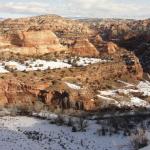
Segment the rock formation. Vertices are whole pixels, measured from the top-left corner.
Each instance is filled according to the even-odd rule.
[[[144,39],[141,35],[141,30],[147,31],[149,26],[149,21],[144,22],[128,20],[120,22],[118,26],[118,20],[104,21],[105,20],[95,21],[75,21],[57,16],[49,16],[43,16],[19,19],[8,19],[0,22],[0,53],[10,52],[12,53],[29,56],[31,58],[38,55],[40,58],[47,57],[47,59],[56,58],[70,58],[73,56],[81,56],[96,57],[107,60],[107,63],[100,63],[83,67],[74,67],[70,69],[57,69],[50,71],[42,71],[37,75],[24,72],[24,74],[15,74],[11,73],[4,78],[0,78],[0,105],[3,106],[16,105],[14,106],[25,105],[34,106],[36,102],[40,102],[49,107],[65,109],[84,110],[95,110],[97,107],[95,100],[96,91],[107,86],[111,86],[107,82],[125,78],[135,81],[143,78],[143,70],[140,63],[141,61],[143,66],[149,67],[149,44],[150,36],[144,33]],[[83,86],[80,91],[69,88],[65,83],[65,78],[73,78],[76,82],[80,82]],[[54,52],[58,52],[58,56],[51,57],[49,54]],[[140,62],[139,61],[135,54],[140,58]],[[134,43],[132,48],[130,43]],[[138,28],[139,24],[141,28]]]
[[[150,63],[149,59],[150,55],[149,49],[150,35],[150,19],[142,20],[132,20],[114,19],[86,19],[80,21],[85,23],[90,26],[88,27],[98,32],[100,36],[102,36],[103,39],[107,41],[112,41],[121,46],[129,50],[134,52],[135,54],[139,59],[145,72],[150,72]]]
[[[21,31],[17,33],[8,35],[6,39],[6,36],[1,37],[1,51],[9,51],[14,53],[18,53],[24,55],[40,55],[56,51],[62,51],[67,50],[67,48],[60,44],[59,40],[55,34],[49,30],[45,30],[41,31],[29,31],[25,32]]]
[[[88,39],[80,39],[76,40],[71,49],[72,53],[79,56],[89,56],[93,57],[94,56],[98,56],[99,53],[96,48],[92,43],[90,43]]]

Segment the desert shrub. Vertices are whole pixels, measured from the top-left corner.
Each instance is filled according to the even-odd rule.
[[[43,67],[43,64],[39,64],[39,67]]]
[[[37,73],[35,72],[32,73],[34,74],[32,75],[37,76]]]
[[[72,132],[77,132],[77,130],[75,126],[72,127]]]
[[[146,134],[144,130],[143,129],[139,129],[137,132],[137,133],[131,135],[131,145],[134,150],[137,150],[144,147],[148,145],[148,139]]]
[[[58,125],[60,125],[60,126],[65,124],[65,121],[63,116],[61,115],[57,115],[59,116],[55,119],[55,123]]]
[[[1,79],[5,79],[5,77],[3,76],[1,76]]]
[[[29,66],[29,63],[25,63],[25,66]]]
[[[80,117],[77,121],[78,129],[79,131],[84,132],[85,132],[87,127],[88,127],[88,123],[87,120],[86,120],[82,117]]]
[[[73,127],[73,121],[71,117],[68,119],[67,126],[71,127],[72,125]]]

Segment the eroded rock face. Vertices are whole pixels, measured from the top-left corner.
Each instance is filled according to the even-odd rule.
[[[103,59],[111,60],[105,64],[100,64],[90,65],[86,67],[78,68],[74,68],[70,71],[69,69],[63,73],[56,69],[57,74],[49,73],[45,81],[47,82],[40,82],[41,78],[33,79],[34,82],[26,80],[24,82],[20,79],[25,77],[15,78],[15,77],[4,79],[5,80],[0,79],[0,106],[15,105],[34,105],[38,100],[49,107],[68,109],[71,108],[77,110],[95,110],[97,107],[94,100],[94,92],[104,87],[100,85],[105,81],[119,79],[126,76],[134,80],[142,79],[143,71],[138,59],[135,55],[127,50],[120,47],[114,42],[103,41],[111,38],[130,39],[134,35],[125,35],[120,31],[118,34],[117,25],[111,26],[111,23],[106,24],[106,26],[98,28],[94,31],[87,26],[79,22],[76,22],[59,17],[39,17],[35,17],[26,19],[8,20],[0,23],[0,33],[2,33],[0,37],[0,51],[18,53],[22,55],[41,55],[56,51],[69,51],[69,58],[73,55],[82,56],[95,57],[104,56]],[[78,77],[78,80],[81,81],[86,88],[79,91],[70,88],[65,85],[62,79],[66,77]],[[56,77],[56,81],[60,81],[57,86],[49,82],[49,75],[52,79]],[[123,32],[128,32],[127,25],[123,25],[118,28],[124,29]],[[140,54],[144,51],[144,46],[141,46]],[[43,78],[46,74],[41,73]],[[102,33],[106,33],[105,37]],[[146,38],[148,42],[150,38]]]
[[[0,107],[11,106],[18,107],[33,107],[36,102],[38,101],[43,103],[52,108],[52,107],[56,108],[67,109],[72,108],[76,110],[90,110],[94,109],[94,105],[93,102],[88,99],[84,97],[84,99],[80,99],[80,97],[77,93],[79,92],[69,89],[66,86],[66,90],[56,89],[58,90],[48,89],[50,90],[47,89],[48,85],[44,83],[37,83],[34,85],[25,84],[18,80],[14,78],[10,79],[12,80],[0,80],[1,85],[0,88]],[[76,93],[74,96],[70,93]]]
[[[40,55],[52,52],[58,51],[62,51],[67,50],[67,48],[60,44],[59,40],[55,34],[49,30],[46,30],[42,31],[35,31],[21,32],[17,32],[19,33],[9,35],[7,39],[5,36],[1,38],[1,51],[7,51],[15,53],[18,53],[24,55]]]
[[[114,43],[112,42],[101,42],[101,43],[97,45],[97,49],[99,50],[100,54],[105,54],[110,55],[114,54],[118,52],[120,48]]]
[[[53,45],[60,44],[59,41],[59,40],[55,34],[49,30],[45,30],[41,31],[33,31],[21,32],[17,34],[16,33],[16,38],[12,39],[12,43],[15,45],[23,47],[37,47],[41,45]]]
[[[1,85],[0,88],[0,95],[1,93],[0,100],[0,104],[1,106],[5,106],[9,104],[10,105],[14,105],[19,106],[23,105],[24,106],[29,105],[33,105],[31,104],[35,101],[36,97],[35,99],[34,95],[27,91],[25,87],[23,87],[23,85],[16,80],[14,82],[14,77],[13,80],[9,80],[5,81],[4,80],[0,80]]]
[[[150,39],[150,19],[142,20],[133,20],[113,19],[94,19],[96,20],[90,19],[86,19],[88,20],[82,20],[82,22],[84,22],[89,25],[90,28],[94,29],[99,32],[100,36],[102,36],[103,39],[107,41],[112,41],[125,48],[130,51],[133,51],[135,54],[139,59],[145,72],[150,72],[150,63],[149,59],[150,55],[150,45],[149,47]]]
[[[15,76],[12,74],[7,74],[5,79],[0,78],[0,106],[6,106],[10,105],[19,106],[33,106],[38,100],[44,104],[49,107],[67,109],[71,108],[77,110],[94,110],[98,108],[94,100],[96,94],[94,93],[99,89],[100,89],[102,84],[109,80],[115,80],[120,79],[123,77],[128,77],[133,80],[142,79],[143,71],[140,64],[138,60],[133,53],[129,53],[125,51],[120,58],[120,62],[112,62],[104,64],[100,64],[90,65],[83,68],[76,68],[69,72],[69,70],[62,74],[61,70],[55,70],[55,73],[51,72],[45,77],[45,72],[40,72],[40,76],[33,75],[31,80],[28,76],[24,77],[20,75]],[[82,82],[83,88],[79,90],[73,89],[68,86],[63,79],[66,77],[77,78],[78,81]],[[57,76],[56,80],[53,82],[56,75]],[[48,79],[49,76],[53,78]],[[41,78],[42,77],[45,79],[41,80]]]
[[[99,53],[96,48],[92,43],[90,43],[88,39],[79,39],[77,40],[76,40],[71,49],[72,53],[76,55],[83,56],[98,56],[99,54]]]

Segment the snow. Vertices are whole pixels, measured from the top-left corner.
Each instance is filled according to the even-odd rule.
[[[137,97],[132,97],[131,100],[131,104],[135,105],[136,106],[147,106],[149,104],[147,102]]]
[[[105,105],[106,104],[108,104],[108,102],[111,103],[113,103],[117,105],[119,104],[116,100],[112,98],[106,97],[99,95],[97,95],[98,97],[106,101]]]
[[[79,60],[76,62],[77,66],[86,66],[90,64],[100,63],[104,63],[108,62],[108,60],[104,60],[97,58],[85,58],[79,57]]]
[[[78,85],[67,82],[64,83],[68,84],[66,85],[72,89],[79,90],[82,88]]]
[[[5,69],[4,68],[4,67],[0,65],[0,73],[8,73],[9,71]]]
[[[50,120],[51,119],[55,119],[59,116],[57,114],[46,112],[48,111],[40,111],[42,112],[38,113],[33,112],[32,115],[32,116],[44,118]]]
[[[145,96],[150,96],[150,82],[148,81],[142,81],[137,85],[137,89],[138,88],[140,92],[143,92]]]
[[[126,85],[126,87],[130,87],[134,86],[134,85],[121,80],[119,80],[117,81]]]
[[[145,147],[140,149],[141,150],[150,150],[150,142],[149,145]],[[150,132],[147,132],[147,136],[150,141]]]
[[[98,91],[101,95],[106,96],[112,96],[116,94],[117,90],[107,90],[105,91]]]
[[[86,66],[91,64],[102,63],[107,63],[111,61],[109,60],[104,60],[99,58],[95,58],[81,57],[76,58],[78,57],[72,57],[70,60],[66,59],[63,61],[67,63],[69,62],[73,64],[76,64],[76,66]]]
[[[99,136],[95,133],[97,133],[97,129],[99,129],[99,125],[97,124],[93,121],[89,121],[88,124],[87,131],[85,132],[72,132],[70,127],[64,126],[58,126],[54,124],[50,124],[49,121],[45,120],[41,120],[33,118],[21,116],[13,117],[8,116],[6,117],[1,117],[0,120],[0,149],[3,150],[37,150],[64,150],[62,149],[69,150],[106,150],[104,149],[111,150],[115,150],[119,148],[117,147],[123,147],[122,150],[129,150],[128,143],[129,143],[129,139],[120,134],[116,134],[111,136],[108,135],[104,136]]]
[[[135,97],[133,93],[139,93],[144,96],[150,96],[150,82],[148,81],[140,81],[138,85],[135,85],[122,81],[119,80],[119,82],[123,83],[127,86],[121,88],[109,90],[102,91],[98,91],[99,95],[97,96],[106,100],[112,100],[116,101],[116,103],[118,107],[123,106],[130,106],[145,107],[149,108],[150,106],[150,104],[144,100],[138,97]],[[124,99],[124,96],[128,96],[126,97]],[[117,100],[120,99],[119,101]],[[117,103],[118,101],[118,105]]]
[[[150,150],[150,146],[146,146],[148,147],[145,147],[139,150]]]
[[[107,100],[116,101],[114,99],[102,96],[101,95],[97,95],[98,97],[103,99]]]
[[[135,92],[139,92],[139,90],[131,89],[118,89],[116,90],[109,90],[103,91],[99,91],[100,94],[104,96],[114,96],[118,93],[122,93],[127,95],[128,94],[133,92],[137,93]]]
[[[27,67],[26,69],[27,71],[34,70],[39,70],[37,69],[41,70],[54,69],[65,68],[69,68],[72,66],[68,64],[60,61],[55,61],[57,62],[53,61],[48,61],[37,59],[39,60],[31,61],[27,61],[24,63],[28,63],[30,67]]]
[[[9,62],[4,62],[5,64],[5,66],[13,66],[19,71],[24,71],[26,68],[26,66],[22,64],[18,63],[20,62],[11,61],[7,61]]]
[[[13,71],[30,71],[39,70],[56,69],[69,68],[73,67],[74,63],[75,60],[77,66],[86,66],[91,64],[98,63],[109,62],[106,60],[102,60],[98,58],[86,58],[86,57],[84,58],[80,57],[77,61],[76,58],[71,58],[71,62],[70,64],[68,59],[63,60],[59,60],[53,61],[52,60],[48,61],[39,59],[35,60],[30,60],[23,62],[25,63],[20,63],[16,61],[12,60],[8,61],[4,61],[1,63],[0,64],[0,73],[5,73],[10,72],[5,69],[4,70],[4,66],[7,66],[12,69],[16,69]]]
[[[118,89],[117,91],[118,93],[122,93],[126,95],[127,95],[133,92],[134,93],[138,93],[139,91],[140,90],[130,89]]]

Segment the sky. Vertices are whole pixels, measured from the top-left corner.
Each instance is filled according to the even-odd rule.
[[[20,17],[33,16],[49,14],[54,14],[66,17],[78,17],[99,18],[128,18],[141,19],[150,18],[150,0],[0,0],[0,17],[5,18]]]

